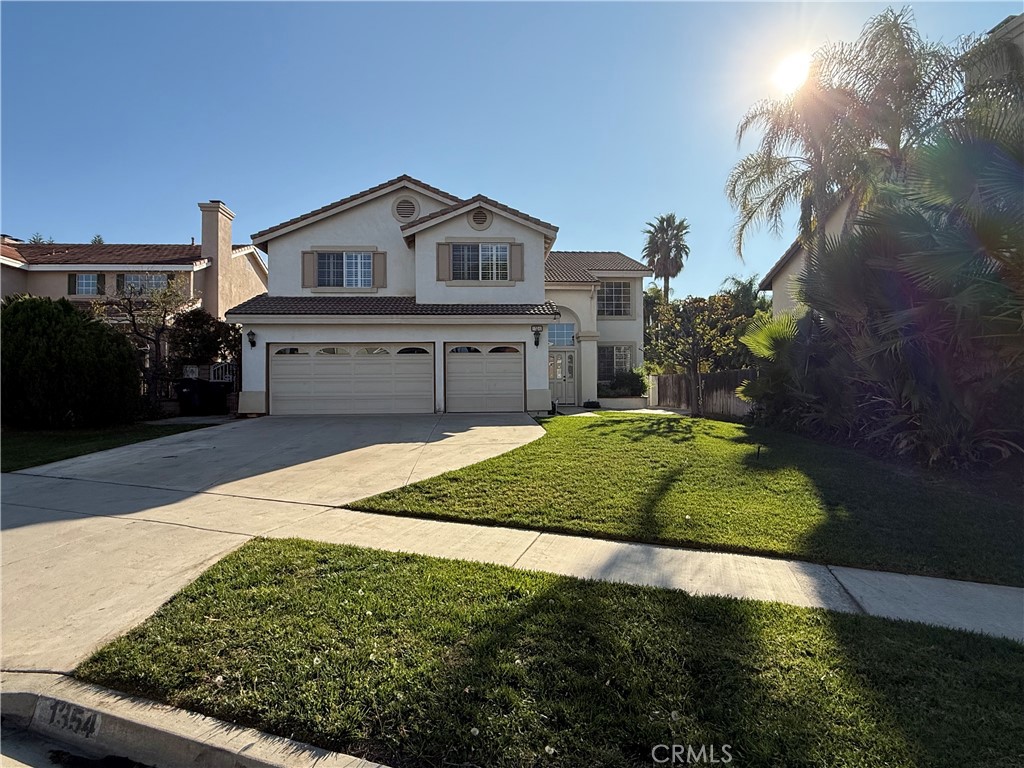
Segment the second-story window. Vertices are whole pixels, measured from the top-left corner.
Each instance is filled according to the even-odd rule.
[[[166,273],[136,273],[136,274],[124,274],[124,290],[136,294],[149,293],[154,291],[166,289],[168,284],[168,278]]]
[[[632,315],[630,288],[630,283],[625,281],[602,281],[597,294],[597,315],[608,317],[628,317]]]
[[[507,281],[509,277],[509,246],[505,243],[454,243],[452,247],[452,279],[471,281]]]
[[[363,287],[368,288],[373,286],[373,257],[371,252],[329,252],[317,254],[317,287]]]

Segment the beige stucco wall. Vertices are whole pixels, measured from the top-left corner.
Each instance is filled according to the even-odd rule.
[[[28,292],[27,285],[27,280],[28,274],[25,270],[4,264],[0,266],[0,290],[2,290],[2,295],[6,296]]]
[[[772,311],[774,315],[796,311],[800,305],[794,294],[796,287],[795,278],[803,272],[807,259],[807,252],[801,248],[780,270],[772,280]]]
[[[247,300],[268,290],[267,275],[251,259],[259,257],[242,254],[222,257],[218,272],[218,283],[220,319],[223,319],[223,313]],[[197,277],[213,270],[207,269],[197,273]]]
[[[807,251],[801,247],[775,275],[772,279],[772,314],[776,315],[787,312],[803,312],[802,305],[795,297],[796,287],[795,278],[802,273],[807,263]],[[826,221],[825,229],[828,236],[837,236],[842,232],[853,199],[848,199],[840,205]]]
[[[547,339],[542,335],[540,346],[535,346],[530,322],[519,324],[475,322],[462,324],[410,323],[372,324],[354,319],[332,318],[332,323],[316,324],[243,324],[242,337],[251,329],[256,332],[256,347],[243,342],[242,377],[244,390],[240,399],[240,411],[252,413],[265,413],[267,382],[267,345],[294,342],[304,343],[389,342],[435,342],[435,410],[444,411],[444,342],[519,342],[524,344],[525,353],[527,410],[547,410],[551,402],[547,376]]]
[[[445,206],[434,199],[408,189],[401,189],[319,221],[310,224],[271,240],[269,244],[270,295],[289,296],[320,294],[328,291],[302,287],[301,251],[325,247],[368,247],[387,252],[387,286],[373,291],[374,295],[415,295],[415,273],[413,250],[407,246],[401,231],[401,223],[392,215],[392,205],[398,197],[414,197],[419,203],[421,217]],[[367,289],[352,290],[332,289],[328,292],[341,295],[367,293]]]
[[[415,246],[416,280],[416,295],[418,303],[453,303],[457,304],[478,303],[542,303],[544,299],[544,235],[512,219],[494,212],[489,228],[479,231],[470,226],[466,213],[460,213],[452,218],[417,234]],[[523,281],[493,284],[485,282],[461,285],[437,280],[437,244],[444,242],[485,242],[495,240],[522,243],[524,256]]]
[[[54,299],[67,298],[77,301],[85,301],[100,298],[96,296],[82,295],[68,295],[67,290],[69,272],[59,271],[33,271],[17,270],[4,266],[4,284],[3,289],[4,295],[17,292],[26,292],[36,296],[50,297]],[[125,269],[109,271],[105,270],[98,271],[83,268],[75,270],[75,273],[104,274],[107,294],[113,294],[116,288],[116,275],[121,274],[137,274],[138,270]],[[19,290],[10,290],[7,279],[8,271],[24,275],[24,287]],[[177,279],[192,280],[192,272],[167,272]],[[195,274],[196,281],[202,281],[204,269]],[[161,272],[160,268],[146,271]],[[13,281],[10,285],[17,285]]]

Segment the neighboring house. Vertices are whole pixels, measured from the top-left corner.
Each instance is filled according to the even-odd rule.
[[[0,244],[0,285],[4,296],[24,293],[56,299],[66,298],[76,303],[93,302],[122,290],[137,294],[167,286],[169,280],[185,281],[189,295],[213,315],[222,319],[228,308],[267,289],[268,271],[254,245],[231,245],[231,223],[234,215],[220,200],[198,204],[202,212],[202,244],[32,244],[4,235]]]
[[[777,315],[788,312],[802,314],[806,309],[796,296],[796,279],[804,270],[807,264],[807,252],[798,237],[758,284],[759,290],[772,292],[772,314]],[[845,224],[850,202],[848,198],[830,214],[825,223],[826,235],[833,236],[840,234]]]
[[[642,281],[651,270],[617,252],[551,252],[558,231],[556,226],[481,195],[464,200],[404,175],[252,235],[253,243],[269,255],[269,291],[229,310],[227,320],[243,324],[243,388],[239,402],[240,413],[290,414],[545,411],[556,397],[563,405],[597,399],[597,381],[642,363]]]
[[[795,296],[795,278],[804,271],[807,261],[807,253],[797,239],[760,281],[759,290],[772,292],[772,303],[773,315],[788,312],[803,312],[803,307]],[[990,37],[1011,41],[1024,56],[1024,14],[1010,15],[988,32]],[[967,73],[967,85],[974,85],[988,78],[1005,75],[1004,62],[986,60],[983,65]],[[831,236],[839,234],[845,222],[850,202],[846,200],[826,221],[826,233]]]

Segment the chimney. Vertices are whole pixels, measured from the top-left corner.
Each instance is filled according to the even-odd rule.
[[[223,312],[230,307],[230,300],[225,297],[225,306],[221,306],[221,297],[226,285],[232,246],[232,221],[235,214],[219,200],[212,200],[207,203],[198,203],[199,207],[202,212],[201,239],[201,257],[211,262],[209,267],[203,271],[202,305],[213,316],[223,320]]]

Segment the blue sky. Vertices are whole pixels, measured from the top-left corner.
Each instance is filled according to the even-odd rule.
[[[186,242],[200,235],[199,200],[222,199],[235,211],[235,242],[247,242],[251,233],[406,172],[461,197],[482,193],[560,226],[556,249],[618,250],[639,258],[644,222],[670,210],[689,220],[691,256],[673,291],[675,296],[712,294],[728,275],[765,274],[795,234],[795,213],[781,238],[765,233],[751,238],[741,263],[729,243],[733,214],[722,190],[730,168],[753,143],[737,149],[733,132],[742,113],[759,98],[775,95],[770,76],[778,60],[798,49],[812,50],[827,41],[854,40],[866,19],[887,6],[879,3],[508,3],[1,3],[2,31],[0,226],[3,232],[26,239],[37,231],[60,242],[83,242],[100,232],[107,242]],[[965,33],[982,33],[1021,8],[1019,3],[916,3],[917,25],[928,38],[950,42]]]

